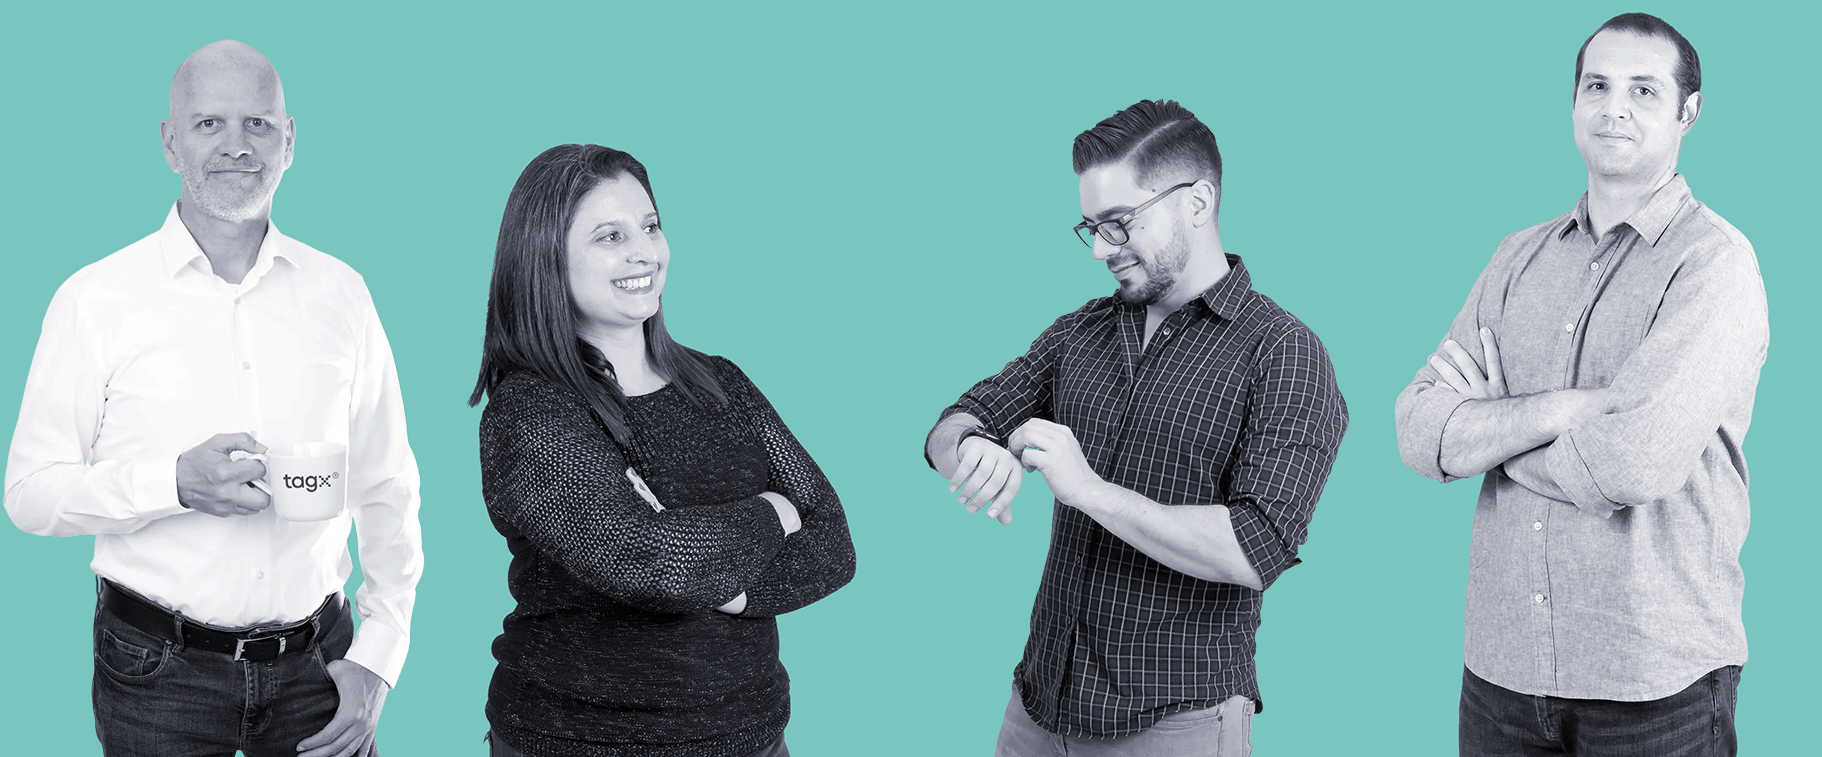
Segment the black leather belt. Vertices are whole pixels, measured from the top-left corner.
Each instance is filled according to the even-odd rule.
[[[346,606],[340,593],[330,595],[310,618],[280,626],[256,628],[238,631],[221,630],[192,621],[139,597],[106,579],[101,579],[100,604],[110,613],[125,623],[153,636],[185,646],[230,655],[235,660],[262,662],[309,651],[320,627],[325,630],[340,622]]]

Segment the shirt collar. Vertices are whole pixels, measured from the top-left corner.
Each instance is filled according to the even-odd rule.
[[[1230,271],[1198,297],[1212,312],[1221,317],[1230,320],[1237,319],[1251,289],[1250,275],[1245,268],[1240,256],[1232,254],[1225,254],[1230,267]]]
[[[1681,209],[1692,196],[1684,177],[1680,173],[1673,176],[1672,180],[1655,192],[1650,200],[1622,223],[1631,227],[1641,238],[1654,247]],[[1571,230],[1579,227],[1592,236],[1591,224],[1588,217],[1588,194],[1584,192],[1570,216],[1556,236],[1560,239]]]
[[[1190,303],[1200,301],[1215,315],[1231,320],[1237,318],[1251,289],[1250,277],[1239,255],[1225,254],[1230,269],[1221,279],[1190,301]],[[1120,307],[1143,312],[1145,307],[1125,302],[1119,298],[1117,289],[1113,297]]]
[[[206,257],[181,219],[177,204],[173,204],[159,233],[162,261],[167,275],[174,277],[186,268],[194,267],[202,271],[210,271]],[[266,233],[258,250],[252,272],[257,273],[268,271],[275,260],[283,259],[294,267],[299,266],[299,260],[288,239],[277,230],[275,225],[268,219]],[[203,263],[195,262],[202,257]]]

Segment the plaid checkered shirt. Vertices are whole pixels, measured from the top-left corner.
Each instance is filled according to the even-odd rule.
[[[1268,298],[1255,292],[1239,256],[1229,255],[1230,273],[1166,319],[1142,348],[1145,308],[1110,297],[1093,300],[1046,328],[1028,352],[968,391],[942,415],[967,412],[1002,439],[1029,418],[1043,418],[1072,429],[1091,468],[1102,478],[1167,506],[1227,505],[1239,546],[1267,588],[1294,563],[1347,425],[1347,411],[1325,349],[1311,330]],[[1051,543],[1033,611],[1028,644],[1014,674],[1028,714],[1048,731],[1077,736],[1116,736],[1137,733],[1171,712],[1212,707],[1237,694],[1261,702],[1253,657],[1263,593],[1243,586],[1198,579],[1158,563],[1081,512],[1056,503]]]

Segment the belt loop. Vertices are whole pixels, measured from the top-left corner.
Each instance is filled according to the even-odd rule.
[[[310,616],[309,621],[312,631],[311,638],[309,644],[312,647],[319,647],[323,634],[321,619],[324,607],[320,605],[316,612]]]
[[[172,613],[172,620],[175,643],[175,651],[182,653],[186,647],[182,616],[177,613]]]

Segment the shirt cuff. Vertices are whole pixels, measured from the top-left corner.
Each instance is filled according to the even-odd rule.
[[[1243,555],[1249,562],[1260,577],[1262,590],[1269,587],[1288,568],[1301,562],[1296,557],[1283,548],[1276,529],[1264,517],[1256,507],[1249,505],[1228,505],[1230,522]]]
[[[344,659],[360,665],[377,675],[391,687],[395,687],[405,659],[409,644],[409,636],[396,629],[376,620],[369,619],[362,622]]]
[[[189,508],[180,505],[175,478],[176,456],[132,463],[129,475],[129,501],[136,517],[148,520],[152,520],[188,512]]]
[[[974,406],[958,402],[945,409],[939,416],[936,424],[939,425],[950,416],[960,413],[966,412],[972,415],[982,424],[984,429],[987,422]],[[929,454],[928,445],[928,434],[923,451],[923,456],[928,467],[934,471],[938,470]]]
[[[1606,498],[1599,490],[1596,482],[1575,447],[1572,432],[1561,436],[1545,450],[1545,459],[1551,476],[1569,499],[1581,510],[1604,519],[1608,518],[1622,505]]]
[[[1447,484],[1463,477],[1450,475],[1443,470],[1440,457],[1443,433],[1452,415],[1468,398],[1444,386],[1439,385],[1415,397],[1411,413],[1402,430],[1415,448],[1405,462],[1421,475]]]

